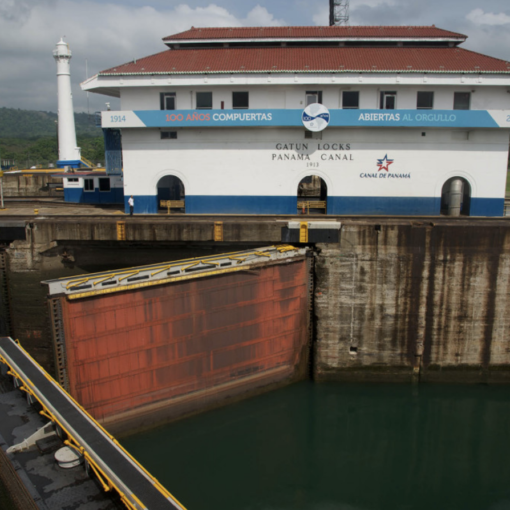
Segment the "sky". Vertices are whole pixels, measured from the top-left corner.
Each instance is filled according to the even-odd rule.
[[[81,91],[80,82],[102,70],[142,57],[164,51],[163,37],[195,27],[252,26],[295,26],[328,24],[329,0],[186,0],[0,0],[0,107],[53,111],[57,112],[57,93],[56,66],[51,53],[62,36],[73,51],[71,66],[74,108],[78,112],[105,110],[105,102],[110,101],[113,109],[118,108],[118,101],[101,95]],[[432,25],[469,35],[464,48],[507,60],[510,58],[510,0],[350,0],[350,25]]]

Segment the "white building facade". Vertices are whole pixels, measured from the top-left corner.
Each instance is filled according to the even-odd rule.
[[[302,190],[320,181],[320,190],[309,200],[324,204],[322,211],[329,215],[437,215],[451,210],[451,182],[460,185],[460,213],[475,216],[498,216],[503,214],[510,126],[510,63],[458,48],[467,37],[433,27],[280,27],[268,28],[194,29],[166,38],[167,51],[101,72],[82,84],[82,89],[121,98],[121,111],[102,112],[102,128],[121,129],[125,202],[133,194],[136,213],[158,213],[165,200],[183,201],[186,214],[297,214],[307,196]],[[309,130],[303,110],[312,103],[326,106],[326,128],[320,131]]]

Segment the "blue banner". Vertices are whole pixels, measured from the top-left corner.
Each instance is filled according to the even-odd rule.
[[[265,110],[151,110],[127,112],[103,112],[103,127],[155,127],[159,128],[196,127],[303,127],[303,110],[291,109]],[[329,127],[433,127],[456,128],[489,128],[510,127],[510,112],[499,111],[495,114],[499,121],[497,122],[491,112],[482,110],[358,110],[336,109],[330,111]]]

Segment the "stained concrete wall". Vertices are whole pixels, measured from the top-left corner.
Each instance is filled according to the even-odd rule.
[[[317,378],[412,380],[510,381],[510,315],[506,311],[509,306],[510,250],[510,221],[506,218],[493,219],[467,218],[451,219],[438,217],[426,220],[413,219],[369,218],[361,219],[343,218],[339,244],[317,244],[314,306],[316,335],[315,374]],[[178,218],[163,217],[134,217],[126,222],[126,242],[117,242],[116,218],[40,217],[27,222],[27,240],[13,242],[7,251],[13,335],[30,344],[29,348],[46,367],[51,369],[51,351],[44,289],[39,282],[44,279],[195,256],[195,250],[211,250],[218,253],[279,242],[285,221],[276,221],[272,218],[224,218],[224,243],[213,242],[214,217]]]
[[[320,245],[316,261],[315,311],[316,329],[315,375],[317,379],[377,380],[470,381],[490,382],[510,381],[510,315],[507,311],[510,304],[510,223],[504,221],[483,223],[466,221],[450,222],[443,220],[438,224],[416,221],[394,222],[386,220],[379,224],[372,222],[347,222],[343,224],[340,245]]]
[[[3,182],[4,197],[8,198],[19,197],[63,196],[63,193],[49,188],[49,183],[56,185],[62,186],[62,179],[54,178],[47,174],[14,174],[4,173]]]

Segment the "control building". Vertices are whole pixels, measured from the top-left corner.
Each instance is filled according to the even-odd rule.
[[[158,213],[169,205],[187,213],[216,214],[294,214],[306,211],[336,215],[350,214],[499,216],[503,213],[510,126],[510,63],[461,48],[467,36],[434,27],[358,27],[334,26],[326,27],[196,28],[164,38],[166,51],[107,69],[82,84],[83,90],[120,98],[121,111],[102,111],[102,127],[121,134],[125,202],[133,194],[136,213]]]

